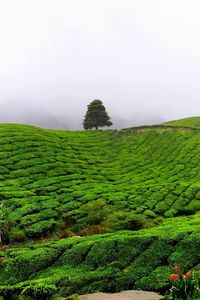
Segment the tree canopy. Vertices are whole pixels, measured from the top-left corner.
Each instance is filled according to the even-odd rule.
[[[110,126],[112,125],[112,121],[111,123],[110,118],[106,111],[105,107],[102,102],[101,100],[97,99],[95,100],[94,100],[87,106],[88,108],[86,114],[84,118],[83,125],[84,129],[88,130],[89,129],[95,128],[97,131],[98,127]]]

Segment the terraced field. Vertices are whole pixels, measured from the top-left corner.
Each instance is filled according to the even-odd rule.
[[[186,217],[179,217],[165,220],[163,224],[154,228],[135,231],[122,231],[115,233],[96,235],[89,237],[76,237],[43,243],[32,243],[0,251],[2,268],[0,274],[0,282],[3,284],[0,287],[0,294],[7,299],[15,299],[14,296],[21,294],[30,295],[34,296],[33,299],[45,299],[45,291],[56,293],[57,290],[58,295],[66,296],[74,293],[85,294],[99,291],[114,292],[122,290],[139,289],[157,291],[163,293],[169,288],[169,276],[172,270],[173,264],[178,264],[183,271],[191,270],[200,276],[200,255],[199,251],[200,245],[200,213],[194,216]]]
[[[165,291],[169,284],[170,265],[181,263],[185,270],[192,269],[199,271],[200,257],[199,251],[200,241],[200,218],[198,212],[200,208],[200,135],[199,128],[200,118],[155,126],[146,126],[122,130],[90,131],[62,131],[46,130],[26,125],[0,125],[0,201],[3,205],[3,214],[9,218],[11,225],[7,243],[11,243],[11,248],[1,250],[0,293],[6,299],[25,290],[40,289],[44,285],[64,296],[75,292],[116,291],[124,289],[140,288],[150,290]],[[75,237],[98,234],[91,237]],[[44,243],[39,242],[48,239],[51,241]]]
[[[200,209],[200,172],[199,168],[200,156],[200,144],[199,131],[174,128],[153,127],[120,131],[99,131],[81,132],[49,131],[27,126],[13,125],[0,125],[0,198],[11,211],[9,215],[16,225],[12,236],[13,240],[20,235],[16,228],[24,232],[27,238],[44,236],[61,227],[66,227],[63,221],[76,232],[88,225],[86,218],[87,203],[98,200],[99,206],[106,206],[111,210],[142,214],[148,217],[164,216],[169,217],[186,214],[190,214]],[[122,224],[120,229],[127,229]],[[116,215],[119,219],[124,217]]]

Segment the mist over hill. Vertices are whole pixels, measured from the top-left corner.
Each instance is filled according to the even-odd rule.
[[[63,106],[62,101],[55,106],[50,105],[46,104],[43,106],[39,106],[34,103],[26,102],[21,103],[17,101],[13,101],[11,102],[6,102],[0,103],[0,108],[1,112],[0,119],[0,123],[13,123],[34,125],[45,128],[54,129],[77,130],[83,129],[82,123],[86,110],[87,106],[82,106],[81,109],[77,107],[77,112],[73,107],[66,108]],[[140,125],[145,125],[158,124],[169,120],[156,113],[149,112],[144,111],[143,113],[139,112],[134,112],[124,117],[124,114],[120,115],[114,111],[112,109],[108,112],[112,120],[113,124],[110,128],[120,129]]]

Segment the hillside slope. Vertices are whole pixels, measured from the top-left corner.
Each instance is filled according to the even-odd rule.
[[[58,293],[59,297],[75,293],[87,293],[99,291],[110,292],[133,288],[165,292],[169,287],[169,275],[173,265],[178,264],[184,272],[192,270],[200,277],[200,193],[200,133],[198,129],[186,125],[184,120],[184,124],[147,126],[116,131],[80,131],[76,132],[47,130],[25,125],[0,125],[0,203],[12,224],[10,233],[11,245],[0,249],[0,295],[7,299],[16,299],[16,294],[31,295],[31,299],[48,299],[47,295]],[[72,235],[86,235],[107,232],[107,233],[84,237],[60,238]]]
[[[34,299],[45,299],[45,291],[56,293],[62,296],[66,296],[75,293],[83,294],[100,291],[112,292],[129,289],[140,289],[157,291],[163,293],[169,288],[170,282],[169,278],[172,271],[172,266],[179,265],[183,273],[190,270],[200,277],[200,255],[199,251],[200,243],[200,214],[190,217],[180,217],[167,220],[160,226],[150,229],[141,230],[133,232],[129,231],[123,231],[116,233],[77,238],[77,237],[64,239],[57,241],[45,243],[33,243],[19,247],[14,247],[0,252],[1,259],[0,280],[0,295],[10,300],[12,296],[19,294],[35,295]]]
[[[102,201],[100,205],[108,207],[114,213],[118,210],[128,213],[143,214],[149,217],[161,216],[168,217],[191,214],[200,209],[200,136],[198,131],[190,129],[186,130],[162,126],[118,131],[84,131],[76,132],[43,130],[35,127],[18,125],[0,125],[0,199],[8,209],[10,217],[15,224],[13,235],[15,240],[16,228],[24,232],[29,238],[47,235],[52,231],[68,226],[77,232],[87,226],[86,209],[97,209],[86,205],[92,201]],[[118,229],[126,229],[122,226]]]
[[[171,121],[164,123],[163,124],[163,125],[170,126],[181,126],[193,128],[200,129],[200,117],[198,116],[194,117],[186,118],[183,119]]]

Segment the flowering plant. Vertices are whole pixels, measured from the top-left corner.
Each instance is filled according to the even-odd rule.
[[[183,299],[181,300],[188,299],[186,300],[193,299],[198,299],[198,296],[200,296],[200,291],[198,286],[198,282],[191,273],[192,272],[182,273],[180,270],[179,266],[175,266],[174,268],[174,272],[170,275],[170,279],[172,286],[170,289],[168,296],[167,294],[164,299],[170,300],[177,299]]]

